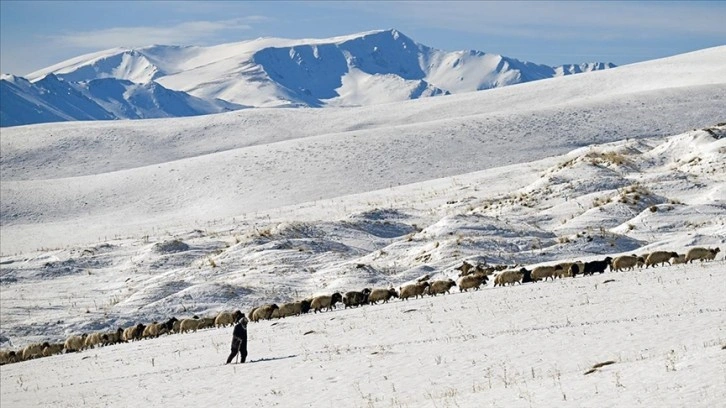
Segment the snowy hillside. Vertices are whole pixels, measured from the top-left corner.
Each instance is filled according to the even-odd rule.
[[[711,407],[726,398],[725,317],[721,283],[726,245],[726,46],[660,60],[480,92],[353,108],[251,109],[201,117],[113,122],[43,124],[3,129],[0,160],[0,344],[4,350],[170,318],[208,317],[216,313],[370,287],[399,287],[427,274],[430,280],[457,279],[461,262],[526,267],[663,251],[683,253],[696,246],[720,248],[713,261],[668,265],[495,288],[490,280],[482,290],[391,302],[250,324],[249,364],[225,366],[231,328],[208,329],[3,365],[0,371],[0,406],[148,405],[283,406],[339,405],[366,406],[676,406]],[[231,391],[229,379],[241,379]]]
[[[154,228],[175,229],[191,222],[203,225],[211,221],[270,211],[277,208],[458,175],[564,154],[578,147],[621,140],[670,135],[722,122],[726,83],[725,47],[721,47],[656,61],[481,92],[426,99],[395,104],[341,109],[253,109],[200,117],[146,121],[49,124],[5,129],[0,141],[2,182],[2,254],[72,243],[83,243],[110,237],[151,233]]]
[[[81,56],[29,74],[28,79],[34,81],[50,73],[74,82],[105,78],[116,78],[143,83],[153,80],[170,89],[186,92],[205,99],[219,99],[247,106],[265,107],[286,106],[357,106],[393,102],[432,96],[476,91],[547,78],[611,68],[615,65],[603,63],[586,63],[557,67],[550,67],[478,51],[441,51],[419,44],[396,30],[382,30],[324,39],[297,39],[265,38],[208,47],[186,47],[157,45],[136,49],[114,49]]]

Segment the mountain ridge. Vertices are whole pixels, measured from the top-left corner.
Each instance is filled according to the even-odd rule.
[[[443,95],[478,91],[542,79],[612,68],[612,63],[590,62],[552,67],[475,50],[449,52],[435,49],[416,42],[395,29],[387,29],[321,39],[288,39],[269,37],[204,47],[156,45],[134,48],[119,47],[75,57],[27,75],[28,82],[34,86],[51,74],[82,92],[95,80],[129,81],[136,84],[158,83],[160,93],[179,92],[189,95],[176,94],[176,100],[188,100],[181,105],[214,105],[196,109],[174,105],[165,109],[145,109],[124,98],[115,97],[115,105],[124,105],[123,109],[104,103],[110,95],[84,95],[100,106],[92,108],[95,113],[87,115],[69,112],[58,114],[47,113],[58,110],[51,101],[44,101],[48,106],[36,107],[43,115],[21,115],[30,108],[17,92],[5,91],[2,126],[64,120],[132,119],[198,115],[250,107],[346,107],[378,104]],[[113,87],[133,88],[128,83],[120,82]],[[44,89],[29,91],[41,95]],[[193,104],[188,98],[198,98]],[[99,115],[99,109],[108,111]]]

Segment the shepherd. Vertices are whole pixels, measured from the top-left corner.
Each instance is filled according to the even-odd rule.
[[[233,337],[231,345],[231,352],[226,362],[228,364],[239,354],[241,357],[241,363],[245,362],[247,355],[247,332],[246,327],[248,322],[247,318],[243,316],[237,323],[234,327],[233,333]]]

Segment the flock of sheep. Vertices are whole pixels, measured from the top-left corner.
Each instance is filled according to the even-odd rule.
[[[392,298],[408,299],[448,293],[456,285],[462,293],[472,289],[477,290],[488,282],[489,276],[494,275],[494,287],[551,279],[603,273],[609,267],[611,271],[631,270],[637,267],[654,267],[666,264],[690,263],[696,260],[704,261],[713,260],[720,251],[719,247],[713,248],[696,247],[681,255],[675,252],[659,251],[642,255],[628,255],[587,262],[565,262],[550,266],[538,266],[530,270],[520,267],[473,265],[465,261],[455,269],[460,271],[457,282],[451,279],[429,281],[429,275],[419,278],[413,283],[400,287],[398,291],[393,288],[380,288],[318,296],[280,305],[268,304],[253,308],[248,314],[249,320],[255,321],[301,315],[311,311],[318,312],[335,308],[337,303],[342,303],[346,308],[381,302],[386,303]],[[213,317],[200,318],[196,316],[179,320],[173,317],[163,323],[155,322],[148,325],[140,324],[111,331],[69,336],[64,343],[38,343],[29,345],[19,350],[0,350],[0,365],[60,354],[149,338],[154,338],[164,334],[194,332],[200,329],[233,325],[245,315],[239,310],[234,312],[222,312]]]

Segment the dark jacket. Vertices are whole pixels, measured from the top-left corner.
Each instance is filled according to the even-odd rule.
[[[246,350],[247,340],[247,333],[245,325],[240,321],[234,326],[232,343],[231,348],[234,350]]]

